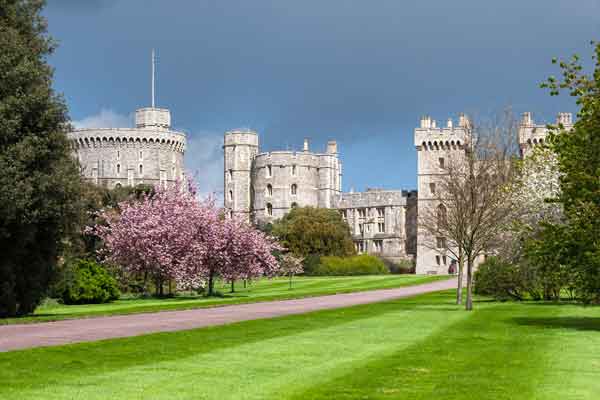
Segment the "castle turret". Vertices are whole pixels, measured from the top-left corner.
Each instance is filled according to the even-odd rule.
[[[547,141],[547,137],[549,132],[548,127],[544,124],[535,124],[531,111],[523,113],[518,132],[520,149],[521,149],[521,156],[526,157],[530,154],[536,146],[540,145]],[[572,128],[572,113],[561,112],[557,114],[556,125],[568,130]]]
[[[259,149],[259,144],[258,135],[255,131],[249,130],[233,130],[225,133],[224,138],[224,205],[231,215],[236,214],[244,215],[249,219],[251,218],[253,197],[251,180],[253,163]]]
[[[447,173],[447,167],[452,163],[461,162],[464,158],[465,145],[470,142],[470,122],[467,116],[461,113],[457,125],[453,123],[452,119],[448,119],[445,127],[438,127],[435,121],[429,116],[421,118],[420,125],[414,132],[414,143],[417,149],[418,163],[418,186],[417,213],[422,215],[429,214],[430,208],[438,206],[439,183]],[[450,261],[445,249],[435,249],[436,238],[429,237],[426,231],[420,230],[416,232],[417,240],[417,248],[416,273],[421,274],[438,274],[447,273]]]

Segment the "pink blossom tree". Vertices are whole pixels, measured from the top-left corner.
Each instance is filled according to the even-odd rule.
[[[202,276],[198,273],[202,268],[201,261],[216,237],[214,226],[219,222],[219,213],[212,199],[198,200],[192,187],[186,189],[181,183],[167,188],[156,187],[153,194],[145,195],[137,202],[124,202],[119,204],[120,214],[114,210],[105,210],[100,217],[107,222],[102,225],[97,225],[88,231],[100,237],[104,243],[101,251],[106,261],[121,266],[126,272],[143,273],[145,284],[149,276],[155,280],[158,295],[162,295],[163,281],[174,279],[179,286],[189,288],[197,285]]]
[[[214,293],[214,282],[217,277],[230,281],[261,276],[271,276],[277,273],[279,266],[272,253],[281,248],[274,240],[239,218],[225,219],[221,210],[216,207],[213,199],[198,200],[193,186],[186,190],[179,184],[165,188],[156,187],[154,194],[145,196],[138,202],[119,204],[120,213],[110,210],[103,212],[101,217],[106,221],[106,225],[98,225],[88,230],[102,239],[104,244],[102,250],[106,261],[119,265],[126,271],[140,273],[155,280],[159,294],[162,294],[162,283],[167,280],[174,280],[180,289],[196,288],[207,282],[209,296]]]
[[[292,290],[292,280],[294,275],[299,274],[304,272],[303,265],[303,258],[297,257],[290,253],[282,255],[280,264],[281,268],[281,275],[289,277],[289,289]]]

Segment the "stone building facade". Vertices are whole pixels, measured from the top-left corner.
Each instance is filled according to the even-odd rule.
[[[361,193],[342,193],[342,168],[336,141],[329,141],[325,152],[314,152],[309,150],[309,143],[305,139],[302,151],[282,151],[260,152],[258,133],[247,130],[235,130],[224,133],[224,205],[230,215],[244,215],[254,223],[261,224],[272,222],[282,217],[294,207],[308,206],[339,209],[350,225],[357,250],[361,253],[377,254],[393,260],[413,258],[416,247],[416,192],[371,190]]]
[[[469,121],[465,115],[461,113],[456,127],[450,118],[444,127],[438,127],[435,121],[429,117],[423,117],[420,122],[420,126],[414,130],[414,143],[417,150],[418,160],[417,176],[418,188],[417,213],[430,214],[432,207],[441,207],[435,199],[436,185],[445,178],[444,165],[449,162],[458,163],[465,157],[465,144],[469,143],[470,139]],[[445,250],[445,238],[434,238],[417,224],[416,274],[447,274],[453,256]],[[531,112],[525,112],[519,125],[518,138],[521,153],[521,157],[527,157],[535,147],[544,143],[549,132],[546,124],[534,124]],[[556,125],[561,124],[568,130],[572,126],[572,115],[568,113],[559,113],[556,121]]]
[[[368,189],[364,192],[358,192],[342,193],[336,196],[334,207],[340,211],[343,218],[350,227],[357,252],[362,253],[376,254],[393,261],[412,258],[416,252],[416,212],[417,192],[374,189]]]
[[[74,155],[79,161],[82,175],[87,179],[97,184],[110,188],[121,186],[134,186],[139,184],[164,185],[175,182],[183,177],[184,167],[184,154],[186,146],[186,137],[184,133],[171,130],[171,119],[169,110],[161,108],[143,108],[137,110],[135,116],[136,128],[105,128],[75,129],[68,134]]]

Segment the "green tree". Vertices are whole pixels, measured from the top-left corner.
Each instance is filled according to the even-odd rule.
[[[273,223],[271,233],[280,240],[281,244],[293,254],[298,256],[305,257],[310,255],[329,256],[347,256],[354,255],[355,251],[349,227],[337,210],[309,207],[299,207],[293,209],[282,218]]]
[[[600,302],[600,59],[600,44],[591,42],[595,49],[593,58],[595,63],[593,73],[589,75],[585,74],[578,56],[574,56],[569,60],[553,60],[553,64],[558,64],[561,71],[561,78],[551,77],[540,86],[549,89],[551,95],[559,95],[563,90],[576,99],[576,103],[579,107],[576,121],[572,129],[567,129],[561,124],[552,127],[551,146],[557,155],[560,174],[560,191],[559,201],[564,211],[564,220],[559,228],[554,224],[545,224],[546,235],[542,235],[541,241],[555,241],[538,247],[542,249],[552,249],[560,254],[560,259],[555,262],[577,271],[577,290],[579,298],[585,302]]]
[[[45,2],[41,0],[0,0],[0,95],[0,207],[0,243],[2,254],[0,261],[0,316],[24,315],[33,311],[47,289],[59,257],[64,238],[76,228],[78,217],[80,182],[78,167],[71,155],[65,132],[69,125],[65,103],[51,88],[53,71],[46,61],[56,46],[46,32],[46,20],[39,14]]]

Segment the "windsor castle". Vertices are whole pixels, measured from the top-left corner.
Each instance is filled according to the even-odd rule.
[[[451,262],[442,248],[436,249],[424,244],[432,240],[418,229],[418,212],[426,207],[435,206],[436,182],[444,177],[444,162],[450,158],[455,159],[465,152],[464,144],[469,141],[468,119],[461,113],[456,124],[449,118],[444,126],[438,127],[436,121],[428,117],[421,118],[420,124],[414,131],[414,144],[418,155],[417,172],[417,190],[392,190],[368,189],[363,192],[342,192],[342,169],[337,141],[330,140],[323,152],[312,151],[306,139],[301,150],[261,152],[258,133],[250,130],[234,130],[224,133],[224,205],[229,215],[242,215],[255,223],[268,223],[282,217],[294,207],[310,206],[338,209],[349,225],[357,251],[361,253],[376,254],[395,261],[406,259],[415,260],[417,274],[446,274]],[[79,161],[83,175],[94,183],[108,187],[133,186],[139,184],[168,185],[182,178],[184,171],[183,157],[186,149],[186,134],[172,130],[169,109],[149,107],[136,110],[134,128],[76,129],[69,133],[74,155]],[[524,113],[519,128],[519,141],[522,156],[526,156],[533,147],[544,142],[548,133],[546,125],[534,123],[531,113]],[[567,126],[572,124],[571,113],[560,113],[557,122]]]

